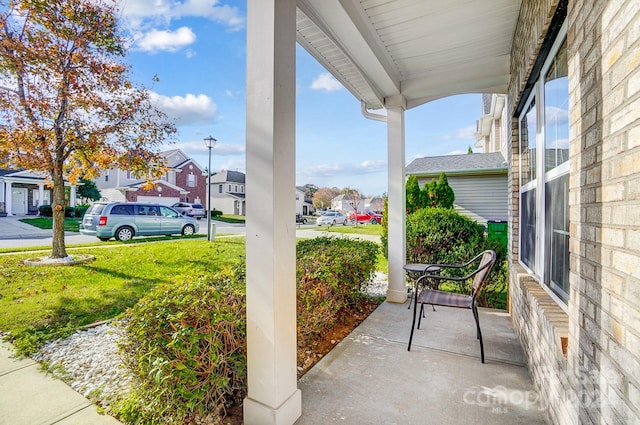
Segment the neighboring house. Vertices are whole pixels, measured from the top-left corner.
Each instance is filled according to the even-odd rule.
[[[331,209],[336,211],[340,211],[348,214],[356,210],[360,211],[364,208],[364,204],[365,200],[360,198],[355,200],[352,194],[340,194],[331,200]]]
[[[38,214],[38,207],[42,205],[51,205],[52,189],[46,188],[45,179],[41,173],[24,170],[0,170],[0,213],[10,215],[15,215]],[[76,186],[71,185],[65,181],[65,186],[70,187],[69,192],[69,206],[76,206]]]
[[[246,215],[245,190],[245,174],[237,171],[223,170],[211,176],[211,185],[212,207],[216,210],[221,211],[225,214],[242,215]]]
[[[299,187],[299,185],[296,189],[296,214],[308,215],[312,213],[313,209],[312,200],[305,196],[306,192],[304,187]]]
[[[406,175],[415,175],[421,188],[433,180],[438,180],[441,172],[445,173],[449,184],[455,195],[454,209],[482,225],[486,225],[487,221],[492,220],[506,221],[508,217],[508,189],[507,185],[508,169],[506,161],[500,152],[494,152],[417,158],[406,167]]]
[[[168,171],[159,179],[154,182],[155,187],[150,190],[142,189],[146,181],[130,171],[115,169],[107,170],[99,177],[95,179],[96,185],[100,191],[103,198],[112,201],[154,202],[164,205],[171,205],[177,202],[201,203],[206,206],[206,186],[207,176],[203,168],[179,149],[175,149],[161,152],[161,156],[167,161]]]
[[[384,210],[384,198],[379,196],[372,197],[364,199],[364,211],[370,211],[382,214]]]

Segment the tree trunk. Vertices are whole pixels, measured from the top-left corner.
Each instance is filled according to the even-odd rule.
[[[65,195],[64,182],[61,168],[53,173],[53,179],[52,214],[53,218],[52,235],[52,258],[65,258],[67,255],[66,251],[64,230],[65,208]]]

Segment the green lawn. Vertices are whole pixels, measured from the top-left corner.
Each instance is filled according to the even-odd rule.
[[[345,234],[355,234],[378,235],[382,235],[382,226],[378,224],[359,224],[357,225],[351,225],[343,226],[339,225],[331,226],[314,226],[313,229],[315,230],[319,230]]]
[[[48,217],[38,217],[36,218],[27,218],[18,220],[41,229],[52,229],[52,218]],[[65,218],[65,222],[64,231],[79,232],[79,226],[82,219],[80,218]]]
[[[122,245],[108,249],[84,248],[72,252],[94,254],[96,261],[77,266],[46,266],[36,267],[23,265],[20,261],[40,254],[25,253],[0,256],[0,331],[11,333],[14,344],[20,353],[31,353],[47,340],[69,335],[80,326],[116,317],[134,304],[153,287],[164,282],[206,279],[222,267],[237,261],[244,255],[245,238],[231,238],[217,241],[213,244],[203,240],[192,239],[133,245]]]
[[[238,215],[224,214],[226,215],[218,216],[211,220],[229,223],[245,223],[246,217],[244,216]]]

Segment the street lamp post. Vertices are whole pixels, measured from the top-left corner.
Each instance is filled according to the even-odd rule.
[[[208,166],[207,173],[208,171],[207,182],[207,236],[207,240],[211,242],[211,211],[212,213],[211,204],[211,186],[210,182],[211,176],[211,151],[217,141],[216,139],[211,136],[204,139],[204,141],[208,149]]]

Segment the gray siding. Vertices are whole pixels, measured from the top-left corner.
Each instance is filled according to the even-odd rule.
[[[455,200],[456,210],[481,224],[486,225],[487,220],[502,220],[506,221],[508,217],[507,208],[508,193],[507,182],[507,175],[502,175],[453,176],[447,176],[448,183],[452,188],[455,194]],[[421,187],[430,182],[432,178],[417,178]]]

